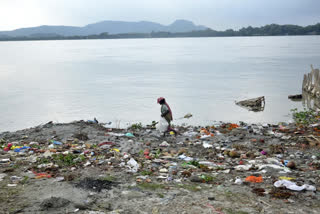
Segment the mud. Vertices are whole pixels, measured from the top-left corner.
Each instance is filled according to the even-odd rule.
[[[80,188],[81,188],[93,191],[100,192],[104,189],[109,190],[114,186],[118,185],[117,184],[117,183],[111,181],[105,180],[101,180],[89,178],[85,178],[75,185],[75,187]]]
[[[220,123],[210,127],[196,127],[188,126],[174,127],[182,134],[175,137],[169,134],[165,137],[154,129],[148,128],[139,128],[123,130],[107,128],[99,124],[78,121],[73,123],[61,124],[49,123],[36,127],[15,132],[0,133],[0,179],[0,213],[131,213],[231,213],[320,213],[320,196],[319,192],[320,176],[320,135],[315,126],[311,127],[299,127],[294,124],[240,124]],[[284,187],[276,188],[273,183],[281,179],[290,179],[300,186],[304,184],[314,186],[315,190],[292,191]],[[254,183],[245,181],[248,176],[262,176],[262,182]],[[14,148],[23,146],[30,147],[15,153]],[[135,137],[127,137],[126,133],[132,133]],[[289,161],[294,162],[295,166],[290,168]],[[9,144],[15,147],[5,151]],[[234,183],[239,178],[241,183]]]

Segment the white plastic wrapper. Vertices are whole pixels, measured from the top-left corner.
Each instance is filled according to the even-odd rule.
[[[169,125],[165,118],[161,117],[160,118],[158,125],[157,123],[156,129],[160,132],[162,133],[168,130],[168,127]]]
[[[274,183],[274,186],[278,188],[279,187],[283,186],[287,188],[288,189],[295,191],[301,191],[305,189],[305,190],[312,191],[316,191],[316,187],[313,187],[315,186],[305,184],[301,186],[296,185],[296,183],[286,180],[279,180]]]
[[[135,173],[137,172],[139,168],[139,164],[137,163],[135,159],[131,158],[127,163],[128,167],[129,167],[129,171]]]

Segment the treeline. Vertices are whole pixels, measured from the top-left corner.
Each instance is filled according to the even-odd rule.
[[[167,38],[190,37],[221,37],[244,36],[273,36],[296,35],[320,35],[320,23],[304,27],[296,25],[280,25],[274,24],[268,25],[261,27],[250,27],[242,28],[237,31],[230,29],[223,31],[217,31],[210,29],[200,31],[196,31],[179,33],[162,32],[140,33],[111,34],[106,33],[102,33],[98,35],[80,36],[61,36],[55,34],[51,36],[47,34],[44,36],[37,34],[38,35],[19,37],[9,37],[1,36],[0,41],[5,41],[46,40],[70,40],[93,39],[115,39],[138,38]]]

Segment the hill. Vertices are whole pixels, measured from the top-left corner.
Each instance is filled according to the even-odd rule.
[[[107,32],[109,34],[141,33],[162,32],[168,32],[172,33],[185,32],[205,30],[208,28],[204,26],[196,26],[193,22],[185,20],[177,20],[170,25],[162,25],[158,23],[145,21],[135,22],[113,21],[104,21],[92,24],[87,25],[83,27],[63,26],[47,26],[47,25],[35,27],[26,28],[22,28],[11,31],[0,31],[0,37],[32,37],[42,35],[45,37],[48,35],[58,35],[66,37],[71,36],[81,36],[96,35]]]

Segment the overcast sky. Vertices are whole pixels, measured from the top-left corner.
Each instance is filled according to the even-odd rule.
[[[18,28],[45,25],[67,25],[80,26],[105,20],[136,21],[152,21],[167,25],[178,19],[186,19],[192,21],[197,24],[205,25],[213,29],[221,30],[231,28],[237,29],[248,26],[259,26],[272,23],[308,25],[320,22],[320,0],[0,0],[0,30],[10,30]]]

